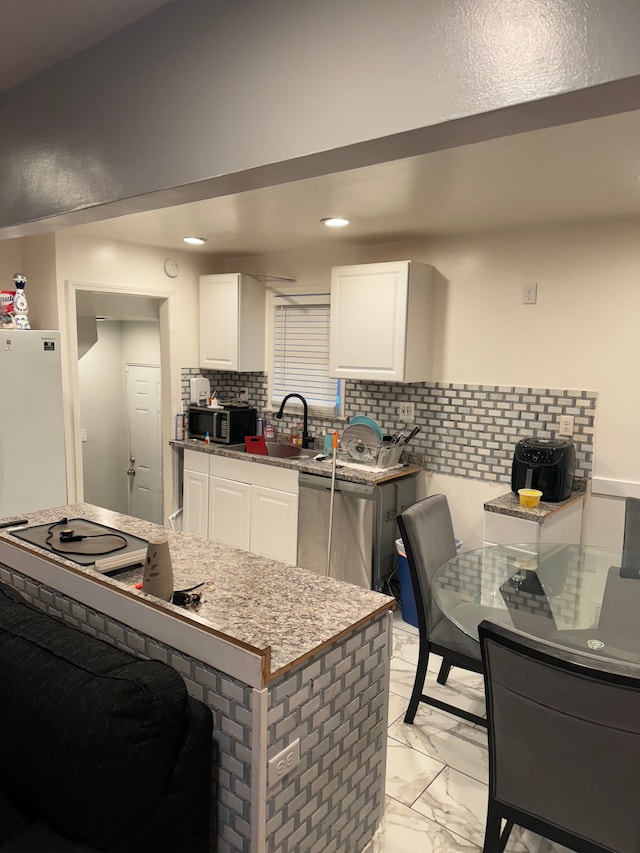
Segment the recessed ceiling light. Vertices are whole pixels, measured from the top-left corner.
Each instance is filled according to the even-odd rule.
[[[194,245],[202,245],[207,242],[206,238],[191,236],[187,237],[184,237],[183,240],[186,243]]]
[[[349,220],[345,218],[339,217],[331,217],[320,220],[324,225],[328,227],[335,227],[335,228],[347,226],[349,224]]]

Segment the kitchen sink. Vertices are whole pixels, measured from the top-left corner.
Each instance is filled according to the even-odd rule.
[[[285,443],[277,442],[266,442],[267,454],[268,456],[280,458],[313,458],[319,451],[312,449],[307,449]],[[239,452],[247,453],[244,443],[235,445],[229,445],[227,449]],[[251,456],[256,454],[247,454]]]

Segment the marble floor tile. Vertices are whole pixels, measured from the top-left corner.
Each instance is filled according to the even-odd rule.
[[[406,712],[408,703],[405,697],[390,692],[389,698],[388,723],[389,726],[398,719],[402,719]]]
[[[445,686],[439,685],[436,679],[438,667],[432,670],[430,666],[425,680],[424,691],[431,696],[482,716],[486,714],[486,708],[482,681],[478,682],[476,673],[463,673],[472,677],[469,681],[459,679],[458,674],[461,670],[453,670]],[[390,670],[390,690],[398,695],[403,696],[408,701],[411,696],[415,679],[416,665],[408,662],[398,656],[391,659]],[[441,659],[437,658],[438,666]]]
[[[488,786],[450,767],[445,767],[413,804],[413,809],[433,821],[444,826],[481,847],[484,839],[488,793]]]
[[[406,805],[411,806],[425,789],[433,783],[436,778],[445,768],[443,764],[416,750],[389,737],[387,745],[386,789],[387,795]]]
[[[389,701],[386,791],[387,795],[385,815],[368,853],[455,853],[465,851],[480,853],[483,844],[487,802],[488,755],[486,730],[421,704],[413,725],[406,725],[403,721],[415,676],[419,644],[417,629],[402,620],[397,610],[394,614],[394,649],[391,667],[391,684]],[[459,668],[453,668],[446,686],[437,685],[436,678],[441,659],[431,654],[426,682],[427,692],[480,714],[484,714],[484,693],[482,676]],[[514,826],[505,853],[570,853],[566,849],[521,828]]]
[[[414,722],[411,726],[398,719],[389,727],[388,732],[392,738],[486,784],[488,780],[488,756],[486,731],[463,721],[452,715],[442,713],[422,704],[418,709]]]
[[[433,822],[399,802],[387,797],[383,819],[374,839],[371,853],[410,853],[415,850],[421,853],[455,853],[466,851],[470,853],[480,853],[480,847],[453,833],[442,826]]]
[[[505,849],[505,853],[572,853],[569,849],[561,845],[554,843],[547,839],[543,838],[536,834],[515,825],[510,834],[509,840]]]

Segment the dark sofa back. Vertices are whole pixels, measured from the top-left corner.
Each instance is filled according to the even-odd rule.
[[[167,665],[134,657],[36,610],[11,588],[0,583],[0,730],[3,734],[0,786],[7,797],[63,836],[98,849],[108,848],[130,834],[167,789],[183,738],[188,699],[183,679]]]

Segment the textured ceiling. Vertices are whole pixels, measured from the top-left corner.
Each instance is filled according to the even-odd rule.
[[[5,91],[85,49],[161,7],[171,0],[0,0],[0,92]]]

